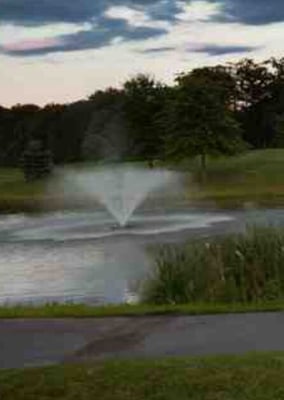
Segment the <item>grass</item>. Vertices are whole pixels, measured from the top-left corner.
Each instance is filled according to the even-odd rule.
[[[282,172],[284,169],[284,149],[268,149],[264,150],[253,151],[234,157],[225,157],[208,160],[207,178],[205,182],[201,182],[198,176],[198,160],[194,160],[183,165],[183,170],[188,171],[193,173],[193,184],[189,184],[189,199],[198,202],[214,201],[219,207],[237,207],[242,206],[246,203],[253,203],[264,206],[284,204],[284,176]]]
[[[181,304],[199,302],[212,303],[249,303],[264,302],[272,300],[279,301],[284,300],[284,229],[273,227],[253,227],[241,234],[232,234],[228,236],[193,242],[184,245],[168,245],[161,247],[157,253],[155,268],[153,273],[144,286],[143,297],[146,302],[156,304]]]
[[[187,198],[193,203],[209,206],[211,202],[215,205],[222,207],[243,207],[244,203],[254,203],[265,206],[283,206],[284,202],[284,149],[270,149],[266,150],[252,151],[235,157],[214,159],[209,159],[208,163],[207,180],[202,183],[199,178],[198,169],[198,160],[190,160],[177,168],[187,172],[189,177]],[[0,211],[26,211],[37,210],[40,206],[45,187],[45,182],[25,183],[23,175],[18,169],[6,168],[0,169]],[[81,168],[80,164],[75,168]],[[56,197],[57,193],[53,195]]]
[[[132,317],[162,315],[207,315],[237,313],[264,312],[271,312],[284,311],[284,300],[282,301],[266,301],[246,304],[242,303],[204,303],[160,305],[147,304],[129,305],[125,304],[117,305],[91,306],[84,304],[47,304],[39,306],[24,305],[6,306],[0,306],[0,319],[35,318],[35,319],[54,318],[97,318],[127,316]]]
[[[112,361],[81,365],[65,365],[35,369],[15,370],[5,370],[0,372],[0,398],[7,400],[47,400],[51,399],[70,400],[91,400],[95,399],[106,400],[226,400],[284,400],[284,353],[270,353],[258,354],[254,353],[242,356],[224,356],[214,357],[129,361]]]
[[[45,186],[45,182],[40,182],[26,183],[23,175],[21,171],[15,168],[0,168],[0,212],[12,212],[33,211],[39,209]]]

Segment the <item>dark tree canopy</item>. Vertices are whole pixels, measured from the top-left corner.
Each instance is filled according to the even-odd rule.
[[[199,68],[179,74],[174,85],[162,85],[149,75],[140,74],[127,81],[121,89],[111,88],[93,93],[89,98],[70,104],[49,104],[42,108],[32,104],[18,104],[11,108],[0,107],[0,166],[17,166],[24,149],[31,140],[39,140],[53,154],[55,163],[68,163],[80,161],[90,158],[97,160],[114,158],[126,160],[153,160],[157,158],[172,157],[179,159],[199,154],[231,154],[240,150],[245,142],[250,148],[284,147],[284,59],[272,59],[261,62],[256,62],[250,59],[244,59],[236,63]]]
[[[177,84],[174,97],[169,103],[166,113],[165,128],[167,132],[166,139],[166,153],[171,157],[178,159],[186,158],[190,155],[200,155],[202,158],[203,168],[205,164],[206,155],[228,154],[229,155],[233,154],[240,150],[242,146],[242,142],[240,138],[240,128],[230,108],[230,98],[229,91],[222,85],[223,79],[228,83],[226,74],[221,80],[214,80],[214,71],[203,69],[186,75],[182,75],[177,78]]]
[[[162,134],[157,123],[157,119],[164,106],[165,95],[165,91],[162,85],[149,75],[139,74],[124,84],[125,100],[125,115],[128,123],[129,133],[135,143],[135,155],[136,157],[150,160],[156,157],[161,150],[162,144]]]

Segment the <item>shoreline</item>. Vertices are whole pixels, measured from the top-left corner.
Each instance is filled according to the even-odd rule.
[[[271,302],[263,302],[248,304],[216,304],[202,303],[179,305],[160,305],[162,306],[144,304],[130,305],[126,304],[90,306],[85,304],[68,304],[52,303],[38,306],[36,305],[0,305],[0,319],[37,319],[60,318],[90,318],[113,317],[120,317],[169,316],[187,316],[208,315],[239,314],[280,312],[284,311],[284,301],[273,301]]]

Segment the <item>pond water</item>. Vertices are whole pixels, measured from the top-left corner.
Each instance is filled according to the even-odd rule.
[[[62,302],[109,303],[118,303],[134,300],[140,282],[149,272],[153,263],[150,248],[156,244],[181,242],[191,238],[205,237],[244,229],[247,223],[272,223],[284,225],[284,210],[216,211],[207,212],[189,208],[176,210],[156,210],[140,212],[132,218],[129,227],[117,229],[112,218],[103,212],[61,212],[37,215],[6,215],[0,217],[0,303],[36,302],[35,303],[55,301]]]

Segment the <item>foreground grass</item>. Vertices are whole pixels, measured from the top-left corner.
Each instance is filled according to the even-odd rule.
[[[48,304],[41,306],[29,306],[25,305],[13,306],[0,306],[0,318],[4,319],[31,318],[91,318],[123,316],[136,316],[173,315],[209,315],[235,313],[266,312],[271,312],[284,311],[284,300],[282,301],[272,301],[252,304],[232,304],[202,303],[179,305],[149,305],[145,304],[133,305],[126,305],[90,306],[82,304]]]
[[[264,354],[251,354],[243,356],[226,356],[218,357],[173,359],[142,361],[114,361],[101,363],[81,365],[68,365],[34,369],[0,371],[0,398],[7,400],[47,400],[51,399],[70,400],[87,400],[91,399],[110,400],[226,400],[279,400],[284,399],[284,353],[268,353]]]
[[[214,205],[222,207],[243,207],[245,203],[250,203],[265,206],[284,206],[284,149],[266,149],[268,150],[251,151],[236,157],[213,159],[208,160],[208,167],[207,178],[205,182],[201,182],[198,175],[199,165],[198,160],[192,160],[178,167],[187,172],[189,176],[188,191],[188,199],[192,203],[208,206],[212,201]],[[0,211],[8,211],[12,212],[21,211],[30,211],[40,209],[42,197],[45,192],[45,182],[25,183],[23,175],[18,169],[6,168],[0,168]],[[79,164],[74,167],[79,168],[83,166]],[[58,194],[54,193],[55,199]]]

